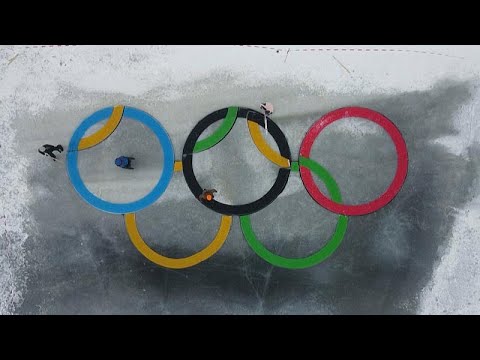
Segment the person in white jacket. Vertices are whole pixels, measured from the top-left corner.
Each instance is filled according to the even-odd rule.
[[[264,127],[266,132],[268,132],[267,121],[267,116],[269,116],[274,113],[273,112],[274,109],[272,104],[268,102],[264,102],[266,103],[262,103],[260,107],[264,114]]]

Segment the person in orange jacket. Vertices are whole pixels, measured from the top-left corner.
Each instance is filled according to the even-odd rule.
[[[211,201],[214,199],[214,193],[218,192],[214,189],[203,189],[203,191],[201,195],[199,196],[199,200],[202,201],[210,202]]]

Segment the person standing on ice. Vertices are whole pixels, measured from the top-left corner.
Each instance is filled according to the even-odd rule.
[[[115,165],[116,165],[121,168],[126,169],[133,169],[135,168],[131,167],[131,161],[136,159],[133,157],[121,156],[115,159]]]
[[[214,189],[203,189],[202,194],[200,194],[198,198],[199,198],[200,201],[204,201],[209,202],[213,200],[214,198],[214,193],[215,193],[218,191]]]
[[[60,153],[63,151],[63,146],[59,144],[60,145],[54,146],[49,144],[45,144],[39,149],[38,150],[39,153],[46,156],[50,156],[55,162],[56,160],[56,155],[52,152],[57,151]]]
[[[273,104],[272,104],[268,102],[264,102],[266,103],[261,103],[261,105],[260,107],[263,112],[264,116],[264,126],[266,133],[268,132],[267,121],[267,116],[269,116],[273,114],[274,109]]]

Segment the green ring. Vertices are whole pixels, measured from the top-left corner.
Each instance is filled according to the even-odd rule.
[[[240,216],[240,223],[242,231],[247,242],[254,252],[260,257],[272,265],[289,269],[302,269],[314,266],[320,263],[329,257],[340,245],[345,235],[347,227],[348,217],[344,215],[339,215],[336,228],[334,233],[329,240],[320,250],[309,256],[302,258],[288,258],[277,255],[268,250],[256,237],[251,225],[250,219],[248,215]],[[325,184],[332,200],[338,203],[342,203],[341,193],[336,182],[326,169],[313,160],[304,157],[300,157],[299,164],[309,169],[321,179]]]
[[[224,139],[228,134],[231,130],[234,125],[237,118],[238,107],[229,107],[226,116],[224,120],[219,127],[215,130],[213,134],[202,140],[196,142],[193,151],[194,153],[198,153],[206,150],[214,146]]]

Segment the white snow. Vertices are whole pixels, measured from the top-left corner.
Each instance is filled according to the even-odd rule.
[[[440,260],[431,282],[424,290],[421,297],[421,303],[419,313],[424,314],[480,314],[480,227],[480,195],[463,209],[457,209],[456,221],[453,230],[452,237]]]
[[[25,266],[24,246],[27,236],[24,230],[25,221],[28,219],[27,208],[29,196],[25,176],[26,171],[25,167],[26,161],[16,153],[15,134],[9,121],[15,113],[15,105],[13,95],[7,96],[3,92],[0,96],[0,138],[2,139],[0,147],[1,154],[0,159],[0,229],[1,233],[0,240],[0,314],[11,314],[23,300],[22,293],[25,287],[26,279],[22,274],[22,270]],[[7,54],[1,53],[0,60],[4,61]],[[1,71],[0,78],[3,84],[2,76],[5,72]]]
[[[212,77],[219,73],[229,74],[234,85],[242,89],[255,88],[256,84],[301,84],[306,89],[314,89],[342,94],[355,93],[365,95],[391,93],[408,90],[427,90],[440,78],[467,79],[477,78],[480,70],[480,46],[293,46],[273,45],[276,50],[235,46],[85,46],[49,47],[1,46],[0,54],[0,134],[2,138],[0,163],[1,181],[0,230],[2,234],[0,245],[0,314],[12,313],[21,303],[26,280],[24,273],[27,211],[30,194],[25,179],[28,151],[16,148],[13,120],[17,113],[26,112],[36,116],[35,124],[30,124],[30,129],[35,135],[35,144],[41,139],[61,138],[67,142],[79,119],[73,119],[52,127],[44,115],[53,107],[60,92],[67,86],[84,91],[93,91],[117,94],[120,103],[126,96],[141,96],[153,88],[161,87],[165,89],[162,100],[188,99],[196,80]],[[423,313],[440,312],[480,312],[473,299],[478,299],[480,279],[478,268],[478,247],[475,225],[480,212],[477,202],[472,202],[466,209],[459,209],[456,229],[429,287],[424,293],[422,307]],[[462,152],[465,145],[473,142],[478,128],[472,124],[471,130],[460,130],[458,137],[437,140],[455,153]],[[84,102],[72,94],[71,101],[62,105],[70,109],[82,109],[86,116],[96,109],[84,109]],[[471,122],[476,109],[465,108],[464,118]],[[166,119],[164,125],[174,124],[177,119]],[[313,47],[324,51],[297,51]],[[290,98],[294,101],[303,94],[293,93]],[[284,115],[276,103],[277,116]],[[374,48],[381,48],[388,51],[367,51]],[[319,99],[323,106],[329,99]],[[427,54],[421,52],[433,52],[445,55]]]
[[[430,284],[422,291],[420,313],[425,314],[480,314],[480,184],[477,183],[473,193],[475,198],[462,209],[456,209],[456,219],[447,249],[441,249],[439,255],[441,259]],[[477,90],[471,102],[463,106],[457,114],[455,123],[458,134],[454,136],[443,137],[435,140],[435,143],[443,145],[453,154],[468,156],[467,150],[470,145],[479,143],[480,125],[478,118],[480,111],[480,91]]]
[[[439,138],[434,141],[435,143],[443,145],[453,154],[458,155],[468,155],[466,152],[467,148],[478,141],[480,133],[480,122],[478,122],[478,114],[480,114],[480,91],[476,90],[472,101],[462,106],[456,115],[455,123],[458,134],[454,136],[448,136]]]

